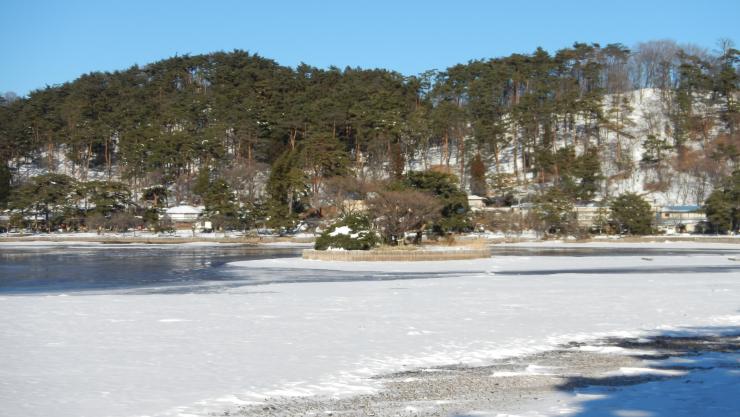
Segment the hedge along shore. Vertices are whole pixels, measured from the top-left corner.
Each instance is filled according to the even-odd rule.
[[[483,249],[471,248],[472,249],[452,250],[368,250],[328,250],[324,251],[311,249],[307,249],[302,252],[303,259],[311,260],[330,261],[348,261],[352,262],[367,261],[430,261],[463,260],[485,258],[491,257],[491,251],[487,248]]]

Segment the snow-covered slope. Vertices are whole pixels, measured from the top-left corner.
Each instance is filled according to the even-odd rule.
[[[612,196],[630,192],[642,195],[651,203],[659,205],[676,205],[701,204],[711,191],[713,184],[699,169],[680,172],[676,170],[674,164],[675,150],[667,150],[660,165],[643,163],[644,143],[649,135],[670,145],[674,145],[673,124],[665,95],[660,89],[647,88],[629,92],[618,96],[605,96],[603,112],[608,120],[599,130],[597,139],[591,138],[591,146],[599,145],[602,174],[609,179],[603,185],[601,193]],[[498,172],[493,158],[489,155],[486,161],[490,176],[496,173],[509,174],[513,177],[517,168],[520,172],[519,179],[533,181],[522,171],[525,165],[521,150],[515,155],[511,146],[501,150],[499,158]],[[421,170],[436,165],[446,165],[441,146],[431,147],[426,154],[426,161],[422,152],[418,150],[408,162],[408,169]],[[582,152],[582,141],[585,119],[576,116],[573,130],[556,132],[556,148],[574,144],[577,152]],[[456,146],[450,145],[450,172],[460,175],[460,155]],[[713,137],[722,130],[722,123],[716,120],[709,133]],[[718,110],[698,107],[697,111],[706,113],[717,119]],[[476,148],[470,145],[466,148],[465,162],[469,163]],[[703,152],[703,143],[687,143],[688,149]],[[508,132],[508,142],[513,143],[512,132]],[[526,187],[520,187],[520,191],[526,192]],[[473,142],[472,137],[468,137],[466,141]],[[470,173],[466,167],[466,177]]]

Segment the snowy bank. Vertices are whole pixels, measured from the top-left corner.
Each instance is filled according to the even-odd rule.
[[[511,243],[497,243],[492,246],[497,247],[542,248],[593,248],[606,249],[610,248],[649,249],[727,249],[740,251],[740,238],[724,239],[719,242],[662,239],[658,237],[653,240],[647,240],[638,242],[630,241],[624,241],[620,239],[601,239],[585,242],[574,242],[559,240],[553,240],[535,241]]]
[[[229,262],[228,267],[243,268],[246,274],[252,268],[306,270],[325,270],[355,272],[400,273],[439,273],[482,274],[488,276],[504,273],[511,274],[521,273],[536,274],[571,273],[619,273],[620,269],[640,267],[647,268],[646,272],[660,272],[669,268],[713,266],[740,267],[737,262],[730,259],[731,256],[705,255],[680,256],[662,256],[656,255],[648,259],[638,256],[623,256],[617,257],[601,256],[578,258],[567,256],[538,257],[534,256],[497,256],[479,259],[465,260],[414,262],[343,262],[319,261],[297,258],[262,259],[245,261]],[[740,253],[740,248],[735,247],[736,250]]]

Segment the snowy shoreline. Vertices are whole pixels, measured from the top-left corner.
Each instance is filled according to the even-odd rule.
[[[99,236],[90,233],[89,236],[62,236],[48,235],[29,237],[12,237],[0,236],[0,248],[20,249],[38,247],[82,247],[119,248],[149,246],[177,248],[182,247],[211,247],[246,246],[272,248],[300,248],[309,249],[313,248],[313,242],[303,240],[266,238],[262,239],[228,238],[187,238],[181,237]],[[512,248],[517,249],[610,249],[697,249],[740,250],[740,237],[726,237],[714,239],[701,238],[693,239],[679,238],[671,239],[659,237],[646,237],[641,239],[594,239],[589,241],[547,240],[528,240],[511,242],[498,240],[485,241],[487,246],[494,249]],[[459,244],[454,246],[426,244],[422,246],[425,251],[445,251],[466,250],[470,242],[462,239]],[[479,241],[473,248],[486,247]]]
[[[148,233],[130,234],[99,234],[93,233],[46,234],[34,235],[16,235],[0,234],[0,246],[65,245],[88,244],[146,244],[157,245],[208,244],[212,245],[225,244],[260,245],[268,246],[273,245],[304,247],[313,247],[314,235],[302,235],[293,237],[228,235],[223,233],[193,235],[189,232],[170,235],[160,235]],[[448,250],[469,245],[472,240],[478,245],[487,244],[497,247],[560,247],[567,248],[588,247],[592,248],[609,247],[664,247],[664,245],[683,246],[708,246],[725,245],[729,248],[740,248],[740,236],[714,236],[708,235],[680,236],[605,237],[595,236],[588,241],[565,240],[544,240],[525,236],[521,237],[497,235],[493,237],[472,235],[459,237],[458,245],[451,246],[428,243],[422,246],[429,250]]]
[[[533,409],[541,410],[544,415],[563,415],[585,410],[594,415],[609,415],[629,401],[632,408],[688,416],[701,415],[710,399],[714,412],[728,416],[737,410],[738,402],[733,396],[740,388],[740,378],[732,375],[740,359],[740,333],[734,334],[688,332],[666,336],[606,339],[589,344],[571,343],[540,353],[503,359],[488,365],[472,367],[457,365],[411,370],[377,377],[384,384],[377,393],[352,396],[343,398],[278,396],[265,398],[254,404],[238,406],[232,414],[248,417],[323,415],[367,415],[389,417],[408,413],[418,416],[438,416],[461,415],[490,416],[515,415]]]

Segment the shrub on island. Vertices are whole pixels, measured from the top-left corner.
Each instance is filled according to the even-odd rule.
[[[315,246],[315,250],[330,250],[334,249],[351,250],[369,250],[379,244],[379,239],[377,235],[371,228],[371,223],[368,217],[356,214],[352,214],[343,217],[333,224],[316,239]]]

